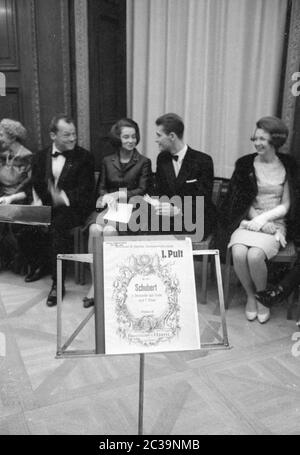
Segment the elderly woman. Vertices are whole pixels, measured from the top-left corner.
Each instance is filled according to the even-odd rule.
[[[26,137],[26,131],[20,122],[9,119],[3,119],[0,123],[0,145],[1,149],[0,154],[0,204],[25,203],[29,196],[31,191],[30,182],[31,163],[32,153],[26,148],[22,144]]]
[[[140,138],[139,128],[136,122],[127,118],[123,118],[115,123],[112,127],[110,133],[110,139],[116,150],[114,154],[104,157],[101,169],[99,185],[99,192],[96,204],[97,210],[115,206],[119,199],[125,196],[121,190],[124,189],[127,191],[127,199],[137,195],[144,196],[149,190],[151,179],[151,161],[137,151],[136,147],[139,142]],[[92,252],[93,238],[103,233],[105,235],[118,235],[118,229],[116,224],[105,222],[97,211],[92,214],[87,223],[89,225],[89,252]],[[93,283],[87,295],[84,299],[84,307],[87,308],[94,304],[94,287]]]
[[[31,199],[31,186],[30,182],[31,172],[31,162],[32,154],[22,143],[26,137],[26,130],[20,122],[9,119],[2,119],[0,123],[0,205],[13,204],[27,204]],[[1,234],[1,257],[2,265],[7,266],[13,257],[13,247],[17,249],[16,238],[11,235],[11,231],[6,224],[1,224],[0,228]],[[21,230],[20,226],[13,226],[13,232],[16,233]]]
[[[245,311],[246,317],[250,322],[257,318],[260,323],[266,323],[270,317],[270,311],[256,300],[255,293],[265,289],[267,281],[267,268],[266,261],[277,255],[280,247],[285,247],[287,237],[291,237],[295,206],[294,199],[296,184],[297,173],[295,160],[290,156],[277,151],[284,144],[288,136],[288,130],[283,121],[276,117],[268,116],[260,119],[256,124],[256,128],[252,139],[256,152],[245,156],[237,160],[234,172],[230,181],[228,194],[221,210],[223,223],[227,225],[228,235],[232,234],[228,247],[232,249],[233,262],[236,273],[247,295],[247,301]]]

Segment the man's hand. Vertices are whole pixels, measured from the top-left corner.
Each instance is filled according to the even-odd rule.
[[[50,191],[54,207],[55,206],[66,205],[66,201],[64,196],[62,195],[65,194],[65,193],[58,189],[52,185],[51,184]]]
[[[167,216],[171,217],[179,215],[181,212],[181,211],[177,206],[173,206],[173,205],[167,202],[162,202],[160,203],[155,208],[155,213],[158,215]]]

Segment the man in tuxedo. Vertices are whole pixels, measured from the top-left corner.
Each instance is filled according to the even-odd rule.
[[[195,224],[197,215],[196,210],[197,206],[196,201],[197,196],[204,196],[204,238],[211,233],[216,221],[216,209],[212,201],[212,194],[214,173],[212,158],[206,154],[192,149],[183,141],[184,127],[183,121],[177,114],[171,113],[160,116],[156,121],[156,139],[160,152],[157,159],[156,179],[157,191],[158,196],[166,196],[170,198],[178,195],[182,203],[181,207],[165,202],[161,202],[155,209],[157,214],[159,215],[171,218],[171,232],[176,233],[174,220],[176,216],[181,216],[184,220],[184,210],[188,210],[192,217],[193,224]],[[188,208],[185,203],[185,196],[190,196],[189,202],[190,206]],[[183,227],[182,232],[188,232]]]
[[[47,306],[54,306],[57,302],[56,265],[57,254],[63,254],[68,252],[71,229],[82,224],[94,207],[94,161],[91,153],[77,145],[76,127],[73,120],[64,114],[59,114],[53,118],[50,124],[50,136],[52,143],[49,147],[37,153],[33,159],[32,174],[33,196],[36,204],[48,205],[52,206],[52,214],[50,230],[52,285],[47,301]],[[64,281],[66,261],[63,261],[63,297],[65,293]]]

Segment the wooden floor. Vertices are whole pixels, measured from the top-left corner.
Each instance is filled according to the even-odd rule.
[[[226,434],[243,435],[300,434],[300,358],[293,355],[293,334],[300,330],[293,321],[287,321],[285,306],[280,306],[273,309],[271,320],[265,325],[246,321],[244,314],[244,298],[241,288],[236,288],[230,310],[225,313],[231,350],[205,350],[166,354],[146,355],[145,373],[144,434],[155,435],[203,435]],[[49,308],[44,304],[50,283],[49,276],[32,284],[24,284],[24,278],[9,272],[0,273],[0,435],[25,435],[114,435],[137,434],[139,356],[90,357],[55,360],[56,346],[56,307]],[[89,286],[75,285],[71,275],[67,282],[67,292],[64,302],[64,334],[70,334],[89,310],[83,309],[81,300]],[[208,305],[198,304],[202,343],[218,341],[221,331],[215,285],[210,284]],[[74,348],[93,349],[93,319],[74,342]],[[4,335],[6,340],[6,353],[3,346]]]

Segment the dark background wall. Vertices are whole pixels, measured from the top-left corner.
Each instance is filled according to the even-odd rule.
[[[5,74],[7,83],[6,96],[0,96],[0,118],[8,117],[20,120],[28,130],[27,146],[34,151],[46,146],[49,142],[48,125],[53,115],[62,112],[72,115],[75,119],[80,108],[76,99],[76,76],[74,5],[72,0],[0,0],[0,71]],[[119,118],[126,115],[126,0],[88,0],[88,29],[89,51],[91,150],[95,153],[97,169],[103,156],[111,151],[103,139],[114,122]]]
[[[7,95],[0,98],[0,118],[7,117],[19,119],[26,127],[28,131],[28,145],[33,151],[46,145],[48,141],[48,126],[50,118],[57,112],[70,112],[70,95],[69,52],[69,32],[68,1],[60,0],[7,0],[0,0],[0,71],[5,74],[7,83]]]
[[[91,140],[91,148],[95,155],[96,161],[96,167],[99,168],[102,157],[111,152],[109,145],[105,139],[105,136],[114,122],[120,118],[126,116],[126,1],[122,0],[88,0],[89,64],[90,86],[90,118]]]

